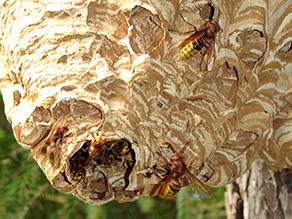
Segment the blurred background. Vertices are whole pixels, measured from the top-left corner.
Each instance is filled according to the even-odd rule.
[[[0,94],[0,218],[62,218],[76,218],[103,219],[112,218],[126,219],[139,218],[139,219],[148,218],[154,219],[191,218],[202,219],[200,218],[215,219],[226,218],[224,203],[224,187],[212,188],[214,194],[212,198],[203,200],[198,200],[198,196],[192,191],[191,187],[186,187],[182,189],[175,198],[171,200],[154,197],[144,197],[134,202],[128,203],[119,203],[115,201],[99,206],[92,206],[81,201],[72,195],[62,194],[53,188],[34,160],[26,161],[30,151],[24,149],[17,143],[4,113],[4,106],[2,97]]]

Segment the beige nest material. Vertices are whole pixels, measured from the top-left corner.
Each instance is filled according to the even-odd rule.
[[[5,104],[6,115],[13,128],[15,136],[20,145],[31,150],[31,155],[38,163],[53,186],[61,192],[70,193],[91,204],[101,204],[112,200],[133,201],[144,195],[159,195],[163,197],[172,197],[184,186],[193,184],[209,193],[209,186],[220,186],[232,182],[249,168],[256,158],[262,158],[274,169],[292,166],[292,94],[291,89],[292,55],[291,44],[292,38],[291,1],[215,1],[163,1],[157,0],[109,1],[23,1],[10,0],[1,2],[1,67],[0,84]]]

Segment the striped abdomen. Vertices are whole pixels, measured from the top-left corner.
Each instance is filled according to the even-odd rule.
[[[198,38],[191,41],[191,42],[181,49],[180,54],[180,58],[183,59],[187,59],[189,58],[201,50],[204,46],[204,44],[201,37]]]
[[[160,197],[165,198],[172,198],[179,192],[182,187],[183,186],[181,182],[177,181],[179,180],[175,178],[172,178],[170,182],[160,188],[159,193],[158,193]]]

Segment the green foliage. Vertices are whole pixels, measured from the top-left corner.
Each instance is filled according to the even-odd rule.
[[[224,203],[223,199],[224,195],[224,188],[218,188],[213,190],[214,194],[214,198],[203,201],[196,200],[193,192],[191,191],[191,187],[183,188],[176,199],[171,200],[149,197],[144,197],[132,203],[119,203],[115,201],[99,206],[92,206],[79,200],[73,196],[60,193],[52,187],[38,166],[34,161],[27,161],[29,151],[20,147],[15,140],[10,127],[5,117],[3,110],[3,102],[0,102],[0,194],[0,218],[48,218],[52,219],[57,218],[70,218],[77,219],[81,218],[96,219],[118,218],[120,219],[137,218],[141,219],[146,218],[156,219],[189,218],[225,218]]]
[[[183,187],[176,197],[177,219],[190,219],[194,218],[198,219],[211,218],[222,219],[226,218],[225,208],[223,199],[224,195],[225,189],[224,187],[211,189],[214,193],[212,197],[205,199],[201,200],[199,195],[193,191],[191,186],[187,187]]]

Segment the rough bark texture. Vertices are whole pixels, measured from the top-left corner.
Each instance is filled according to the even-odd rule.
[[[159,151],[168,161],[173,153],[163,142],[169,142],[178,152],[187,141],[191,143],[184,153],[184,161],[190,171],[204,183],[211,186],[220,186],[232,182],[246,171],[257,157],[265,159],[269,167],[276,169],[292,166],[292,92],[291,79],[292,0],[272,1],[265,0],[241,1],[162,1],[158,0],[106,1],[17,1],[1,1],[1,91],[4,97],[7,118],[11,123],[17,140],[22,146],[32,150],[61,123],[69,129],[58,143],[61,149],[56,169],[48,154],[50,145],[36,153],[34,157],[54,187],[61,191],[71,193],[90,204],[100,204],[115,199],[119,201],[131,201],[148,194],[162,180],[154,173],[153,166],[165,167],[165,161],[155,152]],[[216,52],[215,66],[211,72],[200,71],[200,53],[187,60],[179,60],[179,45],[187,36],[168,29],[186,32],[193,28],[181,19],[179,13],[198,28],[210,17],[217,21],[222,29],[215,38]],[[94,138],[90,133],[100,133],[103,143],[126,139],[130,144],[130,153],[123,157],[115,157],[110,162],[84,161],[88,157],[83,147]],[[87,172],[81,181],[73,179],[77,169],[84,168]]]
[[[244,175],[239,178],[232,184],[227,186],[227,191],[225,195],[225,203],[228,219],[250,218],[281,218],[283,219],[292,217],[292,173],[291,169],[284,169],[281,171],[274,172],[268,168],[264,161],[257,160],[252,166]]]

